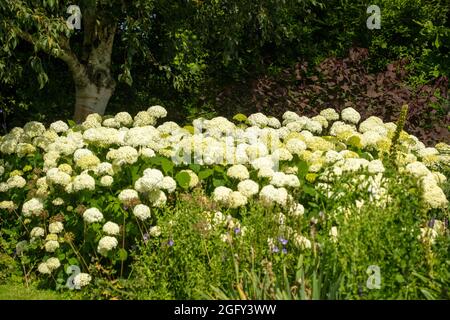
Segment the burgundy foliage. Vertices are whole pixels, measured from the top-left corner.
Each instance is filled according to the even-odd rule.
[[[311,68],[306,62],[299,62],[292,68],[285,69],[277,76],[263,76],[245,84],[227,89],[218,96],[218,104],[224,106],[231,105],[244,107],[246,113],[257,112],[279,116],[286,110],[295,111],[303,115],[317,115],[322,109],[331,107],[339,111],[347,107],[352,107],[361,113],[362,120],[374,114],[387,122],[391,121],[395,122],[403,104],[409,104],[409,112],[405,129],[429,145],[433,145],[438,142],[450,142],[450,132],[448,128],[450,124],[449,85],[448,78],[440,77],[429,83],[413,88],[407,84],[408,72],[408,60],[402,60],[388,65],[385,71],[375,74],[369,73],[367,68],[368,50],[361,48],[353,48],[345,59],[328,58],[315,68]],[[243,94],[246,90],[250,94]]]

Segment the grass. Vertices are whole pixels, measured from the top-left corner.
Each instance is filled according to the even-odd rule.
[[[0,286],[0,300],[64,300],[72,298],[65,294],[60,294],[56,292],[49,290],[40,290],[33,287],[28,288],[21,284],[5,284]]]

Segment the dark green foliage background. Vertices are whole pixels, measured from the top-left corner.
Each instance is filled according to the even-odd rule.
[[[276,74],[300,60],[315,64],[330,56],[344,56],[352,46],[369,48],[368,68],[372,73],[385,70],[387,63],[408,57],[412,71],[408,81],[417,86],[439,76],[448,76],[450,69],[450,0],[381,0],[376,3],[381,9],[381,30],[368,30],[366,26],[368,2],[364,1],[333,0],[329,1],[304,0],[268,1],[233,0],[211,1],[150,1],[154,16],[146,30],[135,30],[133,41],[143,43],[152,50],[146,59],[140,59],[137,53],[129,63],[131,71],[132,86],[120,82],[106,112],[128,111],[133,114],[153,104],[161,104],[168,108],[173,119],[185,121],[186,116],[210,115],[223,113],[223,107],[216,104],[217,96],[231,86],[249,81],[263,74]],[[8,77],[15,80],[6,84],[5,77],[0,79],[1,92],[0,107],[9,114],[6,119],[8,129],[21,125],[30,120],[49,122],[70,117],[73,111],[74,99],[74,85],[66,67],[63,63],[42,53],[35,54],[30,46],[20,42],[11,63],[14,67]],[[113,72],[118,76],[121,70],[124,57],[131,48],[117,39],[113,54]],[[30,61],[33,56],[40,59],[49,80],[41,91]]]

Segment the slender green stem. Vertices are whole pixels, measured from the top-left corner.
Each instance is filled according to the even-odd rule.
[[[126,216],[124,213],[123,218],[123,225],[122,232],[123,230],[122,237],[122,250],[124,250],[125,246],[125,238],[126,220]],[[121,267],[120,276],[122,279],[123,273],[124,263],[124,259],[121,259]]]
[[[71,240],[68,241],[68,242],[72,249],[81,261],[82,262],[84,266],[86,271],[89,271],[88,266],[84,259],[77,249],[74,246]]]

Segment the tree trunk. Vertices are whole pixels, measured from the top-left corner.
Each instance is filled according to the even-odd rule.
[[[115,81],[111,74],[111,61],[112,49],[115,32],[115,27],[105,28],[102,33],[98,34],[97,40],[94,45],[88,46],[84,49],[88,52],[87,59],[83,59],[72,71],[76,89],[76,100],[74,118],[77,123],[82,122],[88,114],[95,113],[103,115],[109,100],[113,93],[116,85]]]
[[[76,86],[76,100],[75,107],[74,120],[78,123],[82,122],[86,117],[88,115],[92,113],[97,113],[103,115],[105,111],[108,102],[114,91],[114,86],[99,86],[95,83],[91,82],[86,83],[81,86]]]
[[[113,44],[117,26],[117,21],[112,19],[109,14],[102,9],[95,0],[81,0],[83,9],[83,43],[81,47],[81,55],[78,51],[80,58],[71,48],[70,37],[60,36],[52,47],[49,40],[48,48],[42,49],[55,57],[60,59],[66,63],[71,73],[74,80],[76,91],[76,100],[74,118],[78,123],[83,121],[89,113],[98,113],[103,115],[110,98],[115,90],[116,83],[111,74],[111,60]],[[33,45],[37,48],[37,39],[30,34],[20,30],[16,30],[19,37]]]

